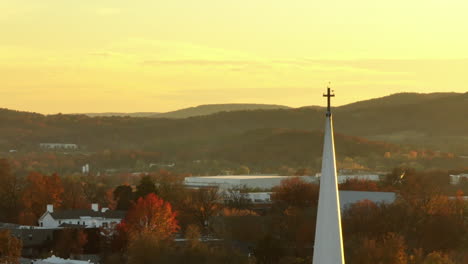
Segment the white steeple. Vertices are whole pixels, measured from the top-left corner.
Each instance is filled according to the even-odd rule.
[[[332,116],[330,106],[330,100],[333,95],[328,87],[328,93],[323,96],[328,98],[328,103],[325,126],[324,137],[324,144],[322,162],[322,172],[320,182],[319,200],[318,207],[315,240],[313,260],[313,264],[345,264],[344,257],[341,224],[341,220],[338,188],[334,144]]]

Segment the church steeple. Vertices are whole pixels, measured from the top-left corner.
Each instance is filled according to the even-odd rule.
[[[344,257],[341,224],[341,219],[339,197],[337,178],[336,163],[333,132],[333,125],[331,111],[331,106],[330,99],[334,96],[328,86],[327,94],[324,94],[328,101],[324,134],[324,141],[322,163],[322,172],[320,181],[319,200],[318,206],[316,228],[314,249],[313,264],[345,264]]]

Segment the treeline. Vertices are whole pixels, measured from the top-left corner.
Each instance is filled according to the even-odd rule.
[[[0,121],[2,125],[0,132],[0,147],[7,149],[26,149],[36,147],[39,142],[72,142],[91,150],[113,149],[117,148],[153,150],[168,145],[185,144],[188,148],[200,144],[216,143],[216,140],[258,129],[273,128],[313,131],[322,129],[324,116],[322,108],[300,108],[298,109],[281,109],[222,112],[211,115],[181,119],[166,119],[115,117],[97,117],[93,118],[82,115],[51,115],[47,116],[4,110],[0,110]],[[408,94],[401,94],[335,108],[334,112],[336,132],[344,134],[418,146],[429,149],[439,150],[464,154],[468,145],[465,135],[468,134],[468,121],[465,114],[468,110],[467,98],[468,93],[463,94],[442,94],[438,96],[431,96]]]
[[[51,173],[56,172],[62,174],[80,172],[83,165],[89,164],[93,174],[118,171],[127,171],[148,172],[161,169],[165,169],[180,173],[190,173],[196,175],[215,175],[235,172],[242,166],[248,166],[250,173],[274,173],[292,175],[299,169],[306,169],[313,174],[320,169],[323,142],[323,133],[318,131],[295,130],[285,129],[261,129],[221,138],[207,139],[202,141],[192,140],[183,141],[167,140],[151,148],[145,148],[142,144],[134,149],[125,149],[114,142],[113,148],[97,150],[93,152],[83,151],[64,151],[48,152],[36,149],[35,151],[21,151],[0,155],[8,158],[18,170]],[[397,166],[406,166],[421,169],[441,168],[442,169],[466,167],[466,159],[456,156],[452,153],[440,152],[424,149],[419,149],[360,138],[336,134],[335,138],[338,165],[341,169],[352,170],[388,171]],[[136,144],[142,140],[143,136],[134,140],[131,144]],[[146,136],[147,141],[152,141],[151,137]],[[120,144],[125,145],[122,141],[115,141]]]

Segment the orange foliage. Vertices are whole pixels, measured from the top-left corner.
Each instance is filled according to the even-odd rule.
[[[39,217],[45,212],[47,204],[53,204],[56,209],[61,206],[63,201],[62,197],[64,190],[61,180],[57,174],[54,174],[50,176],[45,175],[35,172],[28,174],[25,188],[22,194],[22,202],[24,209],[20,216],[20,221],[22,224],[35,225]]]
[[[318,199],[318,185],[310,183],[305,182],[297,176],[296,177],[283,180],[279,186],[273,188],[273,192],[271,196],[271,200],[276,203],[281,202],[286,203],[286,205],[296,207],[308,207],[312,206],[317,203]]]
[[[151,193],[144,197],[139,198],[136,204],[131,208],[123,222],[120,224],[123,231],[128,234],[131,239],[141,234],[148,234],[153,235],[161,240],[168,239],[171,235],[179,230],[179,227],[176,218],[176,213],[173,211],[170,203],[166,202],[153,193]]]

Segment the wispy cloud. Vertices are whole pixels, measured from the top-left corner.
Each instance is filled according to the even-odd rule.
[[[257,65],[261,64],[261,63],[253,61],[248,61],[226,60],[147,60],[142,62],[143,65],[151,66],[158,65],[167,65],[182,66],[186,65],[201,66],[240,66]]]

